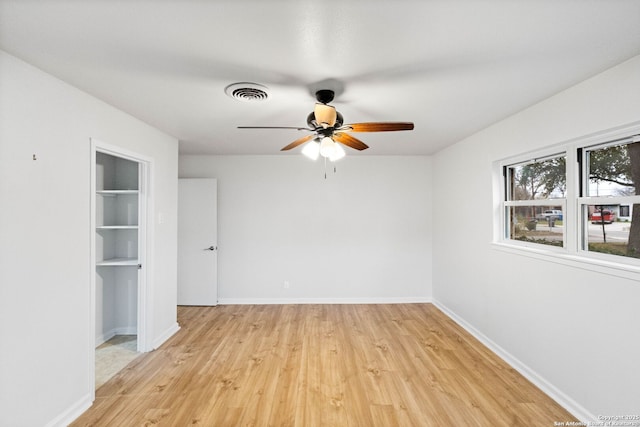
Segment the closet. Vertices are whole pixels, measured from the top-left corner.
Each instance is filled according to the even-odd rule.
[[[141,278],[143,241],[144,205],[141,190],[141,164],[132,160],[97,151],[95,158],[95,298],[95,343],[96,347],[117,335],[137,335],[139,324],[139,287]],[[136,348],[140,352],[140,339]]]

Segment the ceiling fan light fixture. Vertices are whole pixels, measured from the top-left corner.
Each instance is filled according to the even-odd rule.
[[[320,151],[320,144],[314,140],[309,142],[304,146],[302,150],[302,154],[306,156],[308,158],[315,161],[319,157]]]
[[[347,154],[341,144],[337,143],[334,142],[334,152],[329,158],[330,161],[334,162],[341,159]]]
[[[329,89],[315,91],[317,101],[313,111],[307,117],[307,127],[259,126],[238,126],[238,128],[265,129],[296,129],[300,131],[307,131],[313,133],[297,139],[282,148],[281,151],[287,151],[303,145],[302,153],[311,160],[315,160],[320,156],[324,157],[326,166],[326,160],[334,162],[347,156],[343,145],[359,151],[369,148],[365,143],[349,134],[349,132],[380,132],[413,130],[415,125],[411,122],[368,122],[344,124],[344,119],[334,106],[328,105],[334,98],[335,92]],[[248,83],[240,83],[235,85],[231,85],[226,88],[227,94],[234,97],[236,90],[248,93],[260,90],[260,85]],[[253,95],[247,95],[249,99]]]
[[[319,152],[323,157],[328,158],[329,158],[335,155],[336,149],[337,144],[330,137],[326,137],[322,139],[322,140],[319,147]]]

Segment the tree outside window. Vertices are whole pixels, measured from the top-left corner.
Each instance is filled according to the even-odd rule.
[[[507,183],[506,217],[509,218],[508,239],[554,246],[564,246],[565,235],[564,230],[564,211],[566,187],[566,158],[563,154],[550,157],[508,166],[505,170]]]
[[[587,159],[584,197],[599,203],[583,204],[583,223],[588,224],[584,248],[585,250],[629,257],[640,258],[640,205],[634,196],[640,196],[640,143],[627,139],[607,145],[585,148],[583,158]],[[621,217],[631,217],[631,223],[620,222]]]

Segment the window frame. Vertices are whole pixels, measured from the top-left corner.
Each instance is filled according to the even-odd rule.
[[[589,163],[585,152],[590,151],[640,142],[640,135],[636,134],[602,143],[577,147],[578,156],[581,161],[578,165],[580,169],[580,193],[577,198],[577,215],[579,238],[577,251],[580,255],[607,260],[613,258],[625,263],[623,260],[627,260],[628,263],[640,265],[640,259],[636,258],[607,254],[588,250],[589,237],[587,227],[588,229],[589,219],[586,213],[588,206],[598,205],[602,206],[611,205],[629,205],[640,204],[640,195],[620,196],[585,196],[589,183]]]
[[[499,160],[494,162],[494,220],[493,247],[499,250],[537,258],[637,280],[640,273],[640,259],[601,253],[586,250],[584,245],[588,235],[581,213],[586,205],[601,204],[606,205],[622,201],[622,204],[640,203],[640,195],[633,196],[597,197],[586,197],[581,194],[586,188],[586,170],[582,155],[586,149],[603,148],[608,144],[615,145],[624,140],[640,142],[640,121],[631,124],[566,141]],[[508,201],[507,167],[556,156],[562,153],[566,154],[566,190],[564,199],[551,199],[516,201]],[[509,238],[509,207],[524,201],[524,205],[561,205],[564,200],[563,211],[564,240],[563,248],[539,243],[519,241]]]
[[[535,247],[542,246],[547,247],[553,251],[564,251],[567,245],[566,226],[567,199],[566,196],[562,198],[534,199],[524,200],[511,200],[510,195],[514,191],[510,184],[509,174],[508,169],[520,166],[524,166],[556,158],[565,157],[565,164],[567,160],[567,151],[563,151],[550,154],[546,152],[542,155],[522,161],[506,164],[502,166],[504,192],[502,209],[504,217],[503,226],[503,238],[512,244],[527,247]],[[562,247],[529,241],[521,241],[510,237],[511,223],[510,211],[512,207],[527,207],[529,206],[560,206],[563,213],[563,226],[564,230],[563,234]],[[567,168],[564,173],[567,174]]]

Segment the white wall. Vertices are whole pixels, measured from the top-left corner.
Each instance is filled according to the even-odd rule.
[[[457,206],[450,218],[455,227],[444,228],[434,227],[434,300],[511,355],[576,412],[585,416],[635,414],[640,411],[640,367],[638,363],[640,351],[640,282],[497,250],[491,246],[494,205],[492,198],[492,162],[512,155],[634,122],[640,117],[640,56],[620,65],[501,122],[436,155],[434,159],[434,206]]]
[[[62,424],[79,413],[90,398],[89,371],[90,332],[89,328],[90,232],[90,137],[151,157],[156,164],[152,178],[156,190],[151,209],[164,214],[165,223],[151,225],[155,231],[155,241],[150,244],[156,260],[150,272],[155,307],[152,340],[159,341],[176,325],[177,141],[104,103],[5,53],[0,52],[0,426],[40,426],[50,424]]]
[[[337,174],[330,168],[326,180],[322,162],[313,163],[301,155],[275,156],[180,156],[179,176],[187,178],[218,178],[218,260],[219,298],[221,302],[342,302],[429,301],[431,297],[431,161],[429,157],[393,157],[359,156],[353,153],[337,163]],[[290,283],[290,289],[283,289],[284,280]]]

